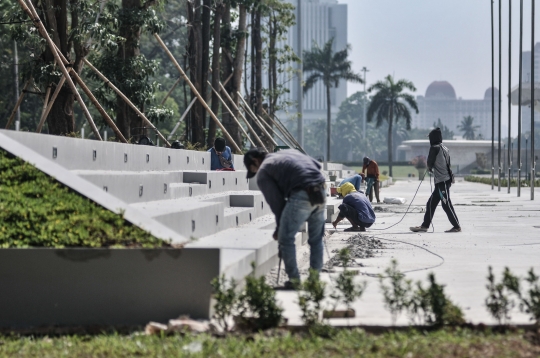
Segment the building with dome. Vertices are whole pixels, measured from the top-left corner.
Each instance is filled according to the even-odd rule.
[[[492,121],[491,106],[492,87],[486,90],[482,99],[466,99],[458,98],[452,85],[446,81],[434,81],[428,87],[424,96],[417,96],[417,101],[419,109],[419,113],[413,115],[412,127],[425,129],[432,128],[434,123],[440,118],[442,123],[455,133],[456,137],[463,135],[457,128],[465,116],[472,116],[474,119],[474,124],[480,126],[477,134],[481,135],[483,139],[491,139],[491,125]],[[499,91],[495,88],[495,117],[496,121],[498,117],[498,101]]]

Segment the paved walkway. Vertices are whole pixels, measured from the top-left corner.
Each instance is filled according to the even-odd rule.
[[[406,205],[379,205],[387,212],[377,212],[377,223],[366,233],[369,238],[379,239],[384,245],[383,249],[376,250],[375,257],[358,260],[363,266],[358,268],[362,274],[357,279],[369,283],[363,297],[354,305],[358,318],[348,320],[352,324],[377,325],[391,325],[390,313],[384,308],[378,280],[371,275],[383,272],[393,258],[398,260],[400,267],[410,279],[426,281],[427,274],[431,271],[436,274],[437,281],[446,285],[446,291],[454,302],[462,308],[468,321],[475,323],[494,323],[483,304],[488,293],[486,289],[488,266],[492,265],[498,278],[506,265],[516,274],[524,276],[531,267],[540,275],[540,189],[536,189],[537,199],[531,202],[529,188],[522,188],[521,197],[516,197],[516,188],[511,188],[511,194],[507,194],[506,188],[492,190],[488,185],[465,182],[459,182],[452,186],[451,195],[463,232],[450,234],[443,232],[451,227],[441,206],[434,215],[434,228],[427,233],[413,233],[408,230],[410,226],[420,225],[424,214],[423,209],[431,191],[429,182],[424,182],[421,186],[411,208],[412,212],[406,215],[402,222],[387,230],[381,230],[399,221],[418,188],[419,181],[398,180],[394,185],[381,191],[381,197],[402,197],[407,199]],[[300,313],[297,304],[297,296],[295,292],[279,291],[278,298],[283,305],[290,324],[301,324]],[[329,253],[346,245],[346,240],[352,236],[341,231],[348,226],[339,226],[335,233],[331,225],[326,224],[330,235],[327,239],[328,249],[325,253],[325,262]],[[529,324],[527,317],[516,311],[512,315],[511,323]],[[334,325],[348,324],[346,319],[332,319]],[[329,283],[335,274],[324,273],[322,278]],[[399,325],[408,323],[408,318],[404,315],[396,321]],[[307,260],[303,259],[301,264],[305,270]],[[310,251],[306,246],[303,251]]]

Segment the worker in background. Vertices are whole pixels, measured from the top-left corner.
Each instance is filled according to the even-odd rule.
[[[214,142],[214,146],[207,151],[211,153],[211,170],[234,170],[234,165],[233,165],[231,149],[227,146],[224,138],[217,137]]]
[[[442,206],[447,216],[453,227],[445,232],[450,233],[461,232],[461,228],[450,198],[450,188],[454,180],[453,174],[451,168],[449,149],[442,144],[443,139],[441,130],[437,127],[429,133],[430,147],[427,163],[429,172],[433,173],[435,186],[434,190],[427,203],[423,222],[421,226],[411,227],[410,230],[414,232],[427,232],[432,221],[433,216],[438,205],[442,200]]]
[[[373,200],[373,191],[375,191],[375,195],[376,197],[377,203],[380,203],[379,192],[380,188],[379,175],[379,168],[377,162],[373,160],[368,157],[363,157],[363,166],[362,171],[366,176],[366,185],[367,183],[366,192],[366,196],[369,196],[371,203]]]
[[[343,202],[339,207],[339,213],[337,219],[332,223],[335,229],[337,224],[345,218],[352,224],[352,227],[345,229],[344,232],[363,232],[375,222],[376,217],[371,205],[366,196],[362,191],[357,191],[351,183],[346,183],[340,187],[342,194],[344,197]]]
[[[346,183],[351,183],[357,191],[360,191],[362,182],[363,182],[363,176],[358,174],[355,174],[354,176],[344,179],[341,181],[337,189],[337,191],[340,195],[340,187],[341,187]]]
[[[288,149],[269,154],[253,148],[244,155],[244,164],[248,170],[247,178],[253,178],[257,173],[257,183],[276,218],[276,228],[274,234],[274,239],[278,240],[280,253],[285,265],[285,270],[289,278],[285,285],[285,289],[294,289],[299,286],[300,278],[296,257],[295,236],[305,222],[308,222],[308,243],[310,247],[310,267],[315,270],[320,271],[323,264],[323,244],[322,240],[324,232],[326,203],[325,178],[321,172],[321,164],[314,159],[296,150]]]

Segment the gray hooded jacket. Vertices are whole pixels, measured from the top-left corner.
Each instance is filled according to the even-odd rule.
[[[450,156],[448,148],[442,144],[442,134],[439,128],[436,128],[429,133],[429,139],[431,145],[427,161],[427,165],[429,170],[434,174],[434,181],[436,185],[441,182],[445,182],[451,179],[451,176],[448,168],[451,167]]]

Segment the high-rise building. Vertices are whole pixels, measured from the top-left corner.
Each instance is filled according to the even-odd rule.
[[[298,26],[296,25],[289,29],[287,39],[280,42],[280,47],[289,46],[297,55],[301,50],[308,51],[315,46],[323,47],[328,40],[334,37],[334,51],[343,50],[347,45],[347,4],[339,4],[337,0],[301,0],[302,32],[302,46],[300,47],[298,41]],[[326,91],[323,83],[319,82],[305,94],[303,104],[304,113],[303,117],[306,124],[313,120],[320,119],[326,119]],[[282,73],[278,81],[288,89],[289,93],[282,95],[282,101],[292,102],[296,103],[302,90],[295,75],[292,79],[290,73]],[[335,117],[341,103],[347,98],[347,85],[346,81],[341,81],[337,88],[331,88],[331,110]],[[293,5],[298,9],[298,0],[285,0]],[[295,113],[298,109],[293,105],[288,111]],[[263,76],[263,80],[267,82],[267,76]],[[308,75],[304,74],[304,81]]]
[[[531,81],[531,51],[523,51],[522,54],[522,82],[527,82],[527,83]],[[522,106],[522,132],[525,133],[530,131],[531,125],[531,110],[530,106]],[[535,46],[534,73],[534,82],[536,83],[540,82],[540,66],[539,68],[540,60],[540,43],[536,43]],[[540,113],[534,112],[535,127],[540,126]]]
[[[491,103],[492,95],[492,88],[486,90],[482,99],[477,99],[467,100],[457,97],[453,87],[448,81],[434,81],[428,87],[424,96],[417,96],[417,101],[419,109],[419,113],[413,116],[412,127],[425,129],[430,128],[440,119],[442,123],[455,133],[456,137],[463,135],[457,128],[465,116],[472,116],[474,120],[473,124],[481,127],[475,133],[485,139],[491,139],[492,117],[492,107]],[[499,91],[495,88],[495,120],[498,120],[498,99]]]

